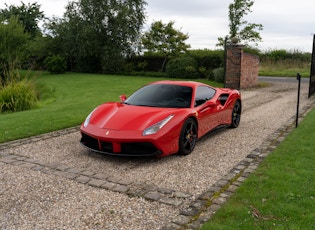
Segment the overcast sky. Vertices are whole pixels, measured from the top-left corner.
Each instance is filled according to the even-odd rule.
[[[312,52],[313,36],[315,32],[315,0],[254,0],[252,11],[246,18],[250,23],[258,23],[264,26],[263,31],[259,31],[264,42],[259,43],[259,48],[263,50],[278,49],[294,50],[295,49],[306,52]],[[175,21],[175,28],[189,35],[188,44],[190,44],[192,49],[215,49],[215,45],[218,37],[223,37],[228,34],[228,5],[234,1],[232,0],[146,0],[147,4],[146,9],[147,18],[146,25],[148,28],[153,21],[162,20],[164,24],[170,21]],[[61,17],[69,0],[0,0],[0,9],[5,7],[4,3],[19,5],[21,1],[26,4],[37,2],[41,7],[47,17],[51,17],[52,15]]]

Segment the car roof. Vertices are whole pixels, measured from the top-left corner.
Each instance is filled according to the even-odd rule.
[[[151,84],[168,84],[177,85],[193,87],[204,86],[206,86],[214,88],[214,87],[211,86],[200,82],[192,81],[175,80],[160,80],[162,81],[158,81],[150,83]]]

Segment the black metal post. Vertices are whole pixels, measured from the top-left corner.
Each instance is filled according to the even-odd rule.
[[[297,104],[296,119],[296,127],[298,127],[299,112],[300,96],[300,90],[301,80],[301,76],[298,72],[297,75],[298,85],[298,89]]]
[[[227,41],[228,37],[226,35],[224,42],[224,88],[226,88],[226,74],[227,58]]]
[[[314,95],[315,91],[315,33],[313,36],[313,41],[312,54],[311,65],[310,72],[309,87],[309,91],[308,98],[310,98],[313,93]]]

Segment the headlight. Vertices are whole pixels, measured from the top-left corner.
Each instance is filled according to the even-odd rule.
[[[161,121],[149,127],[143,131],[143,135],[146,136],[144,135],[149,135],[157,133],[160,129],[170,121],[174,116],[175,115],[169,115],[168,117]]]
[[[88,125],[90,121],[90,119],[93,113],[96,109],[96,107],[87,117],[84,122],[83,126],[86,128]]]

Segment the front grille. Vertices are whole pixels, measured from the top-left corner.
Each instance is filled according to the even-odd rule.
[[[101,145],[102,151],[110,153],[113,153],[113,146],[111,142],[105,142],[101,141],[100,143]]]
[[[138,156],[145,155],[156,155],[158,151],[158,149],[152,144],[148,142],[141,142],[137,143],[122,143],[121,146],[122,153],[126,154],[127,155],[140,155]]]
[[[92,149],[95,150],[99,151],[100,150],[99,148],[99,144],[97,139],[89,136],[85,134],[84,135],[82,132],[81,143],[87,147]]]
[[[121,152],[115,153],[113,151],[113,143],[99,140],[83,133],[82,132],[81,142],[83,145],[90,149],[95,151],[112,155],[131,156],[153,156],[162,154],[162,152],[155,147],[152,143],[146,142],[123,143],[120,143],[121,147]]]

